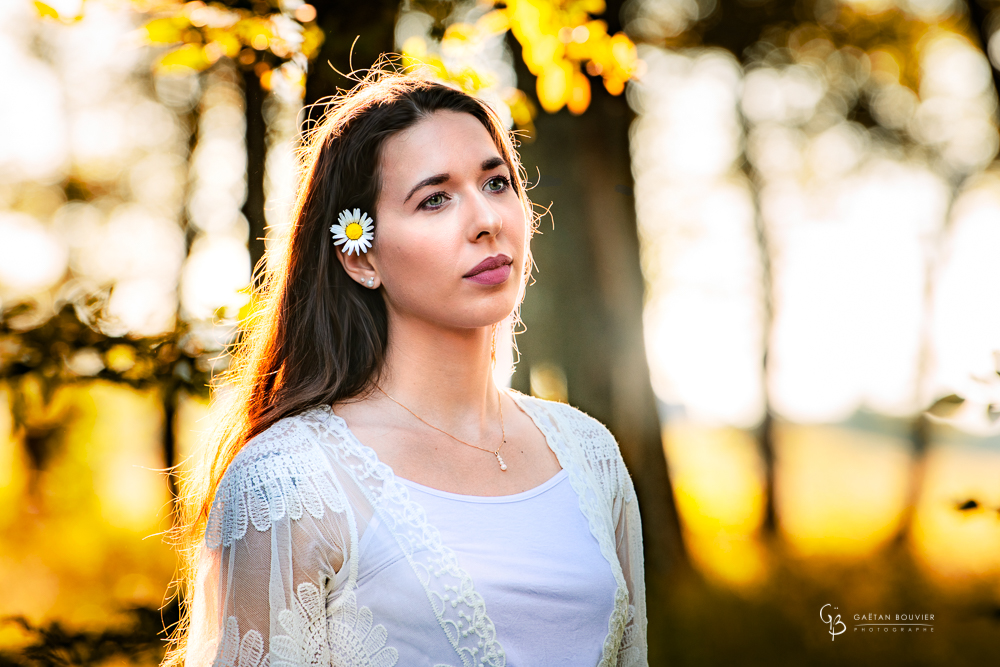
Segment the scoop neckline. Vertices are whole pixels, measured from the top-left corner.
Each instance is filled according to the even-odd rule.
[[[406,486],[424,493],[442,498],[461,502],[481,504],[511,503],[527,500],[542,494],[558,484],[562,479],[566,478],[568,474],[566,470],[562,468],[547,480],[532,488],[518,493],[498,496],[488,496],[461,494],[446,491],[426,486],[405,478],[395,475],[395,479]]]
[[[510,397],[521,411],[528,416],[542,435],[550,451],[555,455],[560,466],[560,470],[554,475],[540,485],[517,494],[490,496],[456,494],[431,487],[427,487],[397,475],[393,469],[382,461],[374,450],[360,441],[343,418],[336,414],[332,405],[326,404],[321,405],[325,410],[343,429],[351,440],[363,450],[369,453],[378,464],[386,467],[393,479],[406,486],[412,486],[421,490],[425,490],[433,495],[439,494],[443,497],[466,500],[468,502],[511,502],[511,498],[522,500],[521,496],[537,491],[541,493],[558,483],[560,475],[564,473],[568,474],[550,435],[542,425],[537,417],[522,402],[522,398],[533,398],[511,387],[497,387],[500,391]]]

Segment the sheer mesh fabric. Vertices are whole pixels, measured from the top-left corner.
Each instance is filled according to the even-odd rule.
[[[281,421],[246,445],[227,470],[212,507],[195,586],[187,658],[187,666],[282,667],[305,665],[404,665],[501,667],[507,663],[501,640],[473,581],[407,490],[329,407],[323,406]],[[601,423],[568,406],[509,392],[534,421],[568,474],[582,511],[618,584],[600,665],[641,665],[647,661],[641,531],[634,491],[613,437]],[[409,567],[389,568],[375,575],[385,579],[384,596],[358,599],[357,579],[365,564],[359,545],[375,517],[393,535],[388,548],[398,550],[395,559]],[[389,632],[404,625],[421,632]]]

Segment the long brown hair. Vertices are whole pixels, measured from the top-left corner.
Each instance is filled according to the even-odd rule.
[[[182,505],[177,539],[184,559],[183,588],[193,593],[194,563],[214,496],[225,470],[246,443],[279,420],[320,404],[330,404],[371,393],[382,371],[388,344],[387,310],[381,292],[365,288],[349,277],[337,258],[329,229],[344,208],[374,212],[380,191],[381,152],[387,139],[439,110],[470,113],[484,125],[511,171],[512,185],[524,207],[530,235],[539,224],[526,193],[524,171],[515,148],[515,140],[495,111],[482,101],[455,88],[403,73],[375,68],[353,88],[332,99],[323,118],[304,134],[300,152],[300,184],[292,215],[293,224],[280,250],[257,268],[254,315],[243,322],[238,342],[232,347],[230,368],[221,381],[225,396],[202,473],[191,478]],[[175,642],[163,665],[182,664],[186,633],[185,618],[173,634]],[[533,264],[529,251],[525,264],[525,281]],[[374,243],[378,243],[378,223],[376,218]]]

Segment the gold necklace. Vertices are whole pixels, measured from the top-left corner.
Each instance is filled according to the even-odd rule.
[[[467,446],[494,454],[499,464],[501,471],[507,471],[507,466],[500,454],[500,450],[505,442],[505,430],[502,409],[502,401],[498,388],[497,392],[502,434],[502,440],[500,445],[496,450],[492,450],[468,443],[437,427],[424,420],[411,410],[389,395],[376,383],[376,388],[388,398],[411,414],[420,421],[432,428]]]

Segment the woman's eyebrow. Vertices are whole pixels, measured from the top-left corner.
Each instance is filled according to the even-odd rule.
[[[414,193],[423,187],[431,185],[437,185],[446,182],[450,179],[450,175],[446,173],[443,173],[424,179],[415,185],[404,200],[404,204],[412,197]]]
[[[423,187],[441,184],[451,179],[450,175],[446,173],[442,173],[423,179],[412,188],[404,200],[404,205],[413,195],[413,194]],[[507,164],[502,157],[496,156],[484,160],[481,164],[481,170],[485,172]]]
[[[506,161],[502,157],[497,156],[490,158],[486,159],[481,165],[481,171],[488,171],[498,167],[506,165]]]

